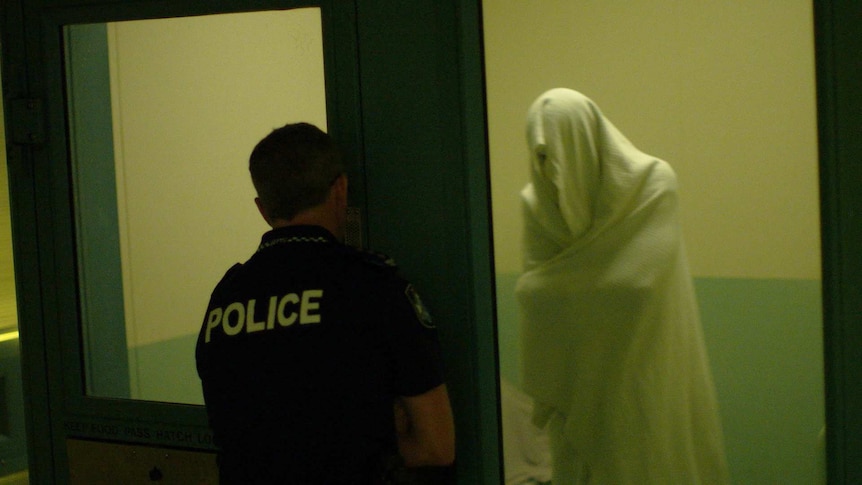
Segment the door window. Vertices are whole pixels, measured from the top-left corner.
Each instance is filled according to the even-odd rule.
[[[211,290],[230,265],[247,260],[267,227],[257,212],[247,168],[248,156],[255,143],[273,129],[290,122],[306,121],[326,129],[327,119],[320,8],[74,25],[65,27],[66,76],[78,262],[79,294],[86,394],[90,396],[195,404],[204,403],[194,362],[194,346]]]

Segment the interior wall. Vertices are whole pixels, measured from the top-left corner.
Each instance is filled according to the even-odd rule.
[[[247,170],[248,155],[255,144],[273,129],[290,122],[307,121],[326,129],[326,112],[320,11],[314,8],[283,11],[113,23],[108,28],[110,58],[119,219],[130,366],[134,398],[202,403],[194,362],[194,344],[211,291],[229,267],[250,257],[267,227],[254,205],[255,194]]]
[[[489,128],[493,183],[495,254],[498,271],[519,271],[521,227],[518,193],[527,181],[525,126],[527,108],[540,93],[554,87],[571,87],[591,97],[639,149],[669,162],[678,173],[684,230],[692,269],[696,276],[820,279],[815,86],[811,1],[711,2],[707,0],[589,1],[548,0],[541,2],[487,0],[483,3]]]
[[[514,287],[521,270],[521,214],[519,192],[528,181],[525,123],[528,106],[544,90],[563,86],[586,93],[638,148],[670,163],[679,176],[682,223],[723,420],[727,451],[734,483],[815,483],[822,478],[824,420],[817,140],[812,6],[810,1],[712,2],[706,0],[594,1],[547,0],[540,2],[484,0],[483,11],[497,293],[498,335],[501,377],[520,386],[520,333]]]

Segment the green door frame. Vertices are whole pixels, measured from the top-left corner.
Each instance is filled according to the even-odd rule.
[[[115,322],[124,322],[123,289],[118,222],[114,147],[111,108],[107,28],[105,24],[88,24],[66,31],[67,65],[71,74],[67,79],[69,98],[69,141],[73,160],[87,160],[85,164],[75,164],[74,179],[89,190],[76,190],[76,203],[79,213],[77,230],[80,235],[81,312],[89,323],[82,337],[86,369],[88,394],[122,397],[130,397],[129,373],[126,328]],[[90,294],[91,288],[99,288],[98,292]],[[88,357],[98,355],[98,360]]]
[[[369,245],[395,253],[407,273],[440,308],[441,336],[450,356],[450,373],[459,379],[453,393],[458,422],[460,471],[463,483],[500,483],[500,467],[487,155],[479,0],[417,0],[412,2],[356,0],[355,16],[361,93],[339,92],[361,109],[361,115],[341,124],[357,135],[351,148],[363,156],[367,178]],[[68,431],[68,407],[61,360],[70,329],[59,331],[57,323],[70,319],[67,281],[77,281],[68,259],[73,252],[68,209],[67,148],[50,142],[66,134],[55,113],[65,110],[51,91],[60,85],[58,52],[44,43],[58,41],[61,33],[52,31],[57,18],[104,20],[93,13],[106,8],[123,18],[184,15],[193,12],[266,9],[277,2],[262,0],[113,1],[97,3],[90,0],[4,0],[1,13],[3,86],[6,110],[9,173],[31,476],[34,484],[63,482],[65,461],[61,445]],[[815,13],[822,221],[828,472],[829,483],[862,483],[862,312],[862,253],[862,192],[859,188],[862,174],[862,91],[857,84],[862,75],[862,19],[853,0],[816,0]],[[200,423],[200,409],[144,404],[140,407],[85,399],[84,407],[95,408],[94,421],[119,409],[133,418],[149,412],[164,423]],[[397,204],[379,194],[400,194],[414,190],[417,197],[401,198]]]
[[[827,442],[827,475],[829,483],[862,483],[862,359],[862,250],[862,127],[862,56],[862,12],[857,1],[849,0],[819,0],[814,3],[820,173],[824,324],[824,348]]]

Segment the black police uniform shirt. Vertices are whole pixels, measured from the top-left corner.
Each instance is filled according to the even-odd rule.
[[[196,360],[214,440],[219,449],[219,465],[222,483],[362,483],[369,474],[376,474],[383,459],[397,454],[393,407],[395,396],[417,396],[444,383],[436,331],[414,288],[398,275],[395,266],[383,258],[342,245],[327,230],[317,226],[288,226],[265,233],[258,251],[244,264],[232,267],[213,291],[197,342]]]

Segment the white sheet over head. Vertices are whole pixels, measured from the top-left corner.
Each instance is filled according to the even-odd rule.
[[[522,190],[525,229],[524,270],[516,289],[521,311],[525,391],[536,399],[539,425],[553,413],[565,416],[565,433],[595,483],[727,483],[721,427],[694,294],[680,230],[676,175],[666,162],[641,152],[607,119],[592,100],[574,90],[558,88],[542,94],[529,109],[527,133],[531,171],[530,183]]]

